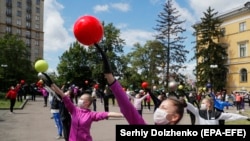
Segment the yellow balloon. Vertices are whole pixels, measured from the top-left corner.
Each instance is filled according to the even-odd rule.
[[[178,88],[179,89],[183,89],[183,85],[179,85]]]
[[[48,68],[49,67],[47,62],[44,60],[38,60],[37,62],[36,60],[35,66],[35,70],[38,72],[46,72]]]

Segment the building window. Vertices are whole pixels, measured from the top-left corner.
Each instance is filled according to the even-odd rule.
[[[7,24],[11,24],[12,22],[12,18],[10,17],[6,17],[6,22]]]
[[[36,0],[36,4],[39,5],[40,5],[40,0]]]
[[[11,33],[11,27],[10,26],[6,26],[6,33]]]
[[[22,8],[22,4],[19,0],[17,3],[17,6],[18,8]]]
[[[26,23],[26,27],[29,28],[31,28],[31,23],[27,21]]]
[[[31,32],[30,31],[26,31],[26,37],[31,37]]]
[[[227,29],[223,28],[221,30],[222,35],[225,36],[226,32],[226,30]]]
[[[37,15],[35,18],[36,21],[39,21],[40,19],[39,15],[38,17]]]
[[[30,39],[26,39],[26,46],[31,46],[31,42]]]
[[[16,34],[19,35],[21,35],[21,29],[17,28]]]
[[[38,29],[39,29],[39,24],[35,24],[35,28]]]
[[[36,7],[36,13],[40,13],[40,8]]]
[[[242,32],[246,30],[246,22],[241,22],[239,25],[239,31]]]
[[[29,13],[27,13],[26,18],[26,20],[30,21],[31,19],[31,14]]]
[[[12,14],[12,9],[7,8],[6,10],[6,14],[7,16],[11,16]]]
[[[240,74],[241,82],[247,82],[247,70],[245,69],[241,69]]]
[[[245,43],[241,43],[240,45],[239,43],[239,49],[240,55],[239,53],[240,57],[245,57],[246,55],[246,44]]]
[[[17,19],[17,25],[21,25],[21,19]]]
[[[36,38],[39,38],[40,36],[39,32],[36,32],[35,35]]]
[[[37,40],[35,40],[35,45],[38,46],[39,46],[39,41]]]
[[[18,10],[17,12],[17,16],[21,17],[22,16],[22,12]]]

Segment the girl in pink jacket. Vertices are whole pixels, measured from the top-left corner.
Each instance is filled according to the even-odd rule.
[[[110,117],[122,117],[124,116],[120,113],[112,112],[99,112],[91,111],[90,109],[91,103],[92,105],[93,100],[90,94],[85,93],[79,98],[77,106],[75,106],[67,95],[68,95],[69,91],[67,91],[65,95],[62,90],[56,85],[55,85],[47,74],[43,73],[39,73],[39,76],[43,78],[47,86],[48,86],[53,90],[54,90],[56,94],[60,95],[65,106],[71,115],[71,126],[70,130],[69,141],[92,141],[92,137],[90,133],[91,126],[93,122],[102,120],[106,119]]]

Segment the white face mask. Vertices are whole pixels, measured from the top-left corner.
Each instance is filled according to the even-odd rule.
[[[202,103],[200,106],[200,110],[206,110],[206,104]]]
[[[84,101],[85,100],[79,99],[77,104],[79,107],[83,107]]]
[[[154,113],[153,117],[155,124],[160,125],[165,125],[169,123],[169,122],[166,118],[166,116],[169,114],[167,112],[161,109],[157,108],[155,112]]]

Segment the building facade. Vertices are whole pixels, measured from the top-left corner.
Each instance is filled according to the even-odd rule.
[[[250,68],[250,2],[247,2],[240,7],[232,10],[230,12],[224,13],[219,15],[219,19],[223,22],[221,26],[224,32],[224,36],[221,40],[222,43],[226,43],[228,47],[227,51],[228,55],[227,63],[225,64],[228,68],[227,81],[226,88],[229,93],[236,90],[241,90],[250,91],[250,80],[249,76]]]
[[[43,58],[44,38],[43,24],[44,12],[44,0],[1,0],[0,3],[0,37],[3,37],[6,33],[10,33],[14,35],[19,35],[19,36],[25,43],[30,54],[26,57],[32,62],[34,62],[39,58]]]

